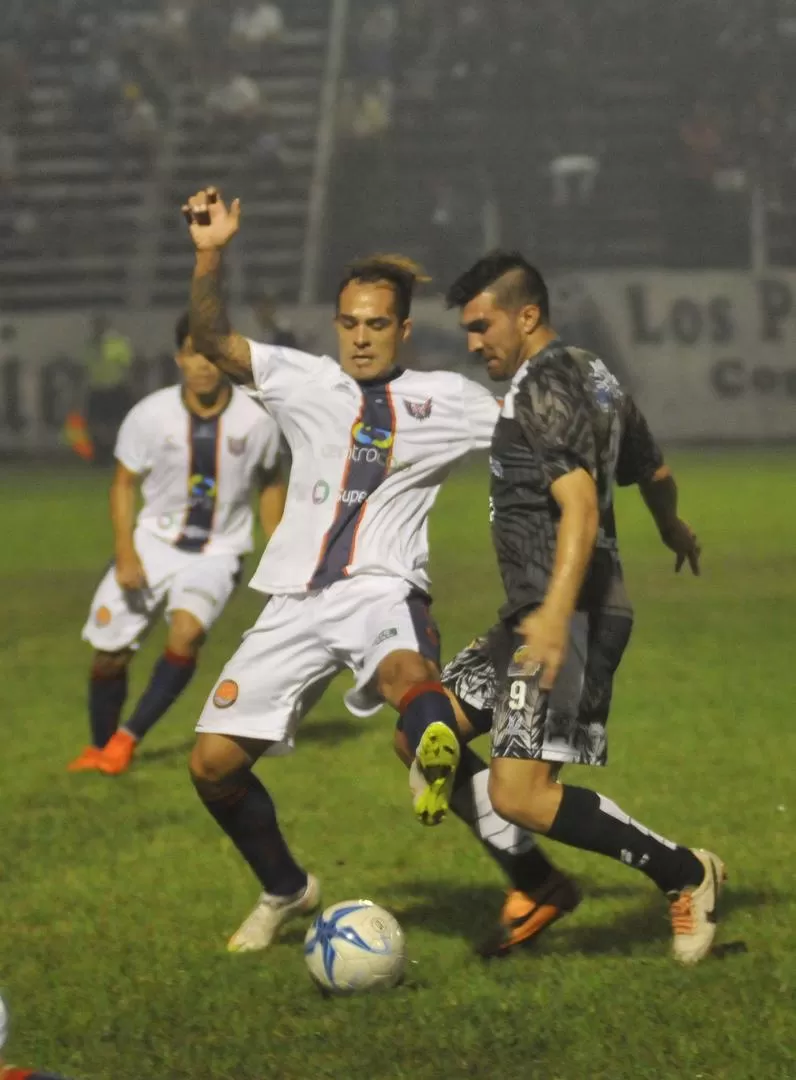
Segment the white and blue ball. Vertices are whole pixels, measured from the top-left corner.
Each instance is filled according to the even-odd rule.
[[[325,991],[342,994],[379,988],[389,988],[398,984],[403,977],[406,960],[405,936],[398,922],[391,913],[367,900],[351,900],[328,907],[314,921],[305,938],[305,958],[312,979]]]

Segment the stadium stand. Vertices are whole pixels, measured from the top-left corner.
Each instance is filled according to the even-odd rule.
[[[6,72],[0,92],[8,119],[0,128],[0,187],[4,192],[0,231],[5,256],[0,272],[0,303],[6,312],[52,308],[170,305],[183,303],[191,258],[179,212],[180,202],[201,183],[228,181],[247,200],[246,242],[236,263],[240,293],[255,298],[265,289],[287,300],[296,299],[303,247],[308,192],[311,179],[326,49],[328,8],[321,0],[291,0],[285,19],[272,3],[191,5],[190,0],[135,0],[109,5],[100,0],[58,0],[57,6],[37,0],[12,2],[8,15],[14,33],[3,47]],[[258,27],[252,15],[269,8],[273,17]]]
[[[344,70],[337,91],[338,118],[327,194],[322,268],[330,270],[355,253],[400,246],[423,260],[441,282],[492,241],[525,247],[549,270],[596,267],[742,267],[750,265],[750,192],[761,193],[771,264],[796,264],[796,110],[786,73],[796,68],[796,0],[750,0],[746,5],[705,4],[703,0],[611,0],[599,5],[583,0],[349,0]],[[297,300],[307,239],[308,205],[316,157],[332,3],[314,0],[228,0],[5,0],[0,48],[0,306],[6,313],[51,309],[171,306],[183,303],[190,257],[177,207],[199,183],[217,182],[246,199],[246,228],[230,259],[235,299],[255,301],[266,292],[285,303]]]
[[[749,266],[750,190],[759,184],[770,221],[772,259],[793,264],[795,202],[781,206],[773,173],[794,176],[796,133],[783,72],[793,67],[796,18],[774,17],[770,0],[753,0],[745,7],[678,0],[663,6],[644,0],[614,0],[597,6],[586,0],[504,0],[499,6],[484,0],[384,0],[357,0],[349,26],[345,98],[350,112],[341,123],[331,216],[336,223],[329,265],[358,250],[402,245],[443,276],[494,239],[531,250],[547,268]],[[396,12],[381,17],[380,68],[372,59],[374,6]],[[770,84],[770,106],[751,90],[762,83]],[[383,103],[374,123],[373,95]],[[682,48],[683,27],[688,27],[688,49]]]

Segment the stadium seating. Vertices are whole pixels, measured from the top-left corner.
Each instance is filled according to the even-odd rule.
[[[144,44],[138,48],[119,49],[120,23],[115,26],[113,58],[122,57],[117,81],[97,67],[109,8],[98,0],[77,0],[52,19],[49,3],[30,1],[23,44],[29,89],[13,129],[17,166],[0,214],[0,232],[5,256],[0,272],[0,305],[5,312],[54,308],[172,305],[184,302],[191,256],[178,206],[201,183],[238,182],[247,202],[246,240],[235,263],[234,281],[240,298],[256,298],[265,290],[295,301],[303,252],[307,198],[311,179],[326,48],[328,8],[321,0],[290,0],[282,36],[260,48],[230,54],[220,66],[256,80],[263,105],[257,127],[246,128],[231,118],[210,123],[204,91],[183,63],[164,64],[162,55],[147,64],[145,32],[163,6],[154,0],[118,4],[117,17],[130,19],[132,39]],[[151,139],[124,138],[119,117],[127,93],[157,101],[157,119]],[[265,130],[269,134],[264,147],[254,146]],[[217,49],[230,48],[222,38]]]
[[[544,267],[745,266],[749,263],[749,193],[742,180],[755,174],[738,142],[739,188],[714,194],[714,209],[704,215],[681,183],[683,148],[678,131],[711,69],[713,96],[728,93],[739,70],[765,65],[766,38],[747,46],[743,25],[724,27],[722,14],[692,0],[673,0],[650,24],[651,0],[503,2],[492,6],[485,0],[349,0],[347,52],[338,91],[338,120],[327,196],[320,281],[352,254],[400,246],[426,262],[440,281],[491,242],[509,243],[533,252]],[[19,107],[8,109],[0,70],[0,239],[5,257],[0,268],[0,307],[5,311],[183,304],[191,258],[178,205],[199,184],[213,182],[246,199],[246,227],[230,258],[232,299],[252,302],[268,292],[288,303],[298,299],[332,6],[323,0],[283,0],[284,28],[280,36],[248,50],[230,42],[229,25],[241,0],[196,5],[199,47],[165,35],[166,12],[182,0],[8,0],[6,17],[26,73]],[[792,160],[783,164],[783,205],[769,206],[770,260],[785,266],[796,262],[793,121],[788,137],[777,138]],[[566,154],[590,156],[597,165],[591,194],[555,205],[552,164]],[[251,111],[221,119],[210,115],[206,95],[219,74],[251,80],[260,99]],[[786,70],[796,51],[796,32],[775,45]],[[131,129],[130,112],[144,104],[144,130]],[[14,143],[11,176],[3,159],[9,133]],[[384,12],[382,28],[366,29],[379,8]],[[689,24],[689,49],[680,40],[684,19]],[[738,39],[748,53],[732,53]]]

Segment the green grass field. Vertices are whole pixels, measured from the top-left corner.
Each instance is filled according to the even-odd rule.
[[[116,780],[66,773],[65,765],[86,741],[84,705],[88,650],[78,637],[88,601],[109,550],[103,477],[81,471],[4,470],[0,558],[2,681],[0,685],[0,983],[14,1013],[9,1059],[86,1080],[303,1080],[307,1078],[616,1080],[646,1078],[790,1080],[796,1075],[794,840],[796,529],[792,463],[786,453],[685,454],[673,459],[681,484],[683,510],[704,541],[704,577],[675,576],[634,491],[620,495],[619,516],[628,580],[637,610],[635,637],[620,675],[609,732],[610,768],[600,774],[572,771],[570,778],[595,785],[653,828],[690,844],[710,846],[727,860],[730,879],[718,941],[728,946],[695,970],[680,970],[670,959],[666,907],[647,880],[618,864],[559,848],[556,859],[580,878],[587,901],[529,951],[486,967],[471,952],[502,901],[499,875],[456,820],[426,831],[412,819],[405,774],[391,755],[392,716],[359,722],[347,717],[338,683],[304,725],[296,755],[260,766],[296,852],[323,880],[327,903],[364,895],[394,910],[405,927],[413,961],[407,985],[384,996],[323,1000],[308,981],[301,948],[305,925],[297,925],[267,954],[231,957],[223,945],[257,897],[257,885],[192,793],[185,764],[195,718],[219,668],[258,609],[258,597],[242,588],[214,633],[194,684],[145,745],[132,772]],[[481,466],[455,476],[439,501],[432,529],[436,607],[447,656],[490,623],[499,598],[486,525],[485,477]],[[136,662],[133,689],[139,691],[163,641],[156,632]]]

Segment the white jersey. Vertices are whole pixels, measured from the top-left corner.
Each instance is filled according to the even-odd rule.
[[[142,487],[143,504],[136,527],[184,551],[241,555],[253,549],[252,493],[258,468],[272,469],[279,459],[280,437],[276,422],[242,390],[233,386],[229,404],[217,416],[204,418],[192,413],[184,403],[181,386],[172,386],[149,395],[134,406],[121,425],[114,454],[119,462],[132,472],[144,477]]]
[[[440,485],[454,463],[472,450],[489,447],[500,407],[484,387],[454,372],[397,371],[386,379],[361,384],[343,372],[336,361],[291,349],[250,342],[255,392],[274,417],[293,455],[285,513],[251,582],[251,587],[274,596],[318,589],[353,575],[378,574],[402,578],[425,592],[429,587],[427,521]]]

